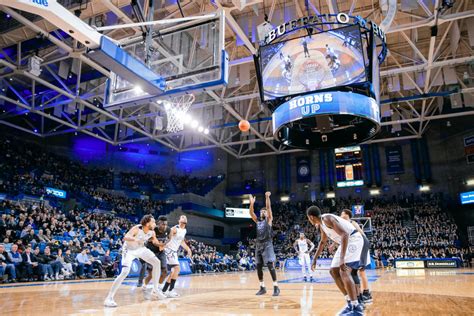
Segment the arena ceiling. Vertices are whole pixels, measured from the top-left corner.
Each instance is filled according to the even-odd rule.
[[[261,107],[252,56],[256,49],[256,43],[252,42],[252,26],[263,22],[264,10],[270,21],[278,21],[287,13],[299,17],[312,14],[344,12],[370,19],[379,24],[387,17],[386,7],[393,1],[398,2],[395,17],[386,31],[389,53],[381,68],[382,120],[382,132],[369,143],[418,138],[426,132],[433,120],[447,119],[462,116],[474,115],[474,56],[472,48],[474,44],[474,3],[469,0],[458,0],[450,7],[446,5],[454,1],[438,0],[354,0],[350,1],[320,0],[281,1],[274,0],[255,1],[241,9],[235,7],[245,2],[234,0],[184,0],[180,3],[185,16],[198,15],[224,8],[227,14],[226,49],[229,54],[233,83],[225,88],[198,93],[191,113],[211,129],[209,135],[186,130],[172,135],[154,128],[155,115],[148,103],[109,110],[102,106],[106,78],[110,75],[109,71],[98,65],[86,56],[84,47],[49,22],[36,16],[1,6],[0,28],[0,124],[43,138],[81,132],[115,145],[154,140],[176,151],[188,151],[213,148],[220,148],[236,158],[244,158],[301,151],[278,145],[273,139],[269,109]],[[98,26],[138,22],[130,10],[130,0],[64,0],[60,2],[72,11],[77,11],[85,22]],[[162,1],[155,13],[155,19],[180,17],[181,13],[175,1]],[[42,58],[42,73],[36,76],[26,70],[28,60],[34,53]],[[142,34],[139,28],[110,30],[104,34],[116,39]],[[248,133],[241,133],[236,126],[241,119],[256,121]],[[67,78],[58,74],[65,65],[70,68]],[[432,37],[432,29],[437,26],[437,34]]]

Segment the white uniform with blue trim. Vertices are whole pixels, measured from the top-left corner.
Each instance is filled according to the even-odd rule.
[[[165,252],[167,260],[167,264],[170,265],[179,265],[178,256],[178,251],[180,247],[182,242],[184,241],[185,237],[187,231],[186,228],[180,228],[179,225],[175,226],[176,230],[176,234],[172,236],[165,248]]]
[[[306,275],[306,269],[311,276],[311,262],[310,258],[309,253],[307,253],[309,250],[308,246],[308,242],[306,238],[302,240],[299,238],[297,241],[298,250],[299,254],[298,256],[299,258],[299,262],[302,268],[302,273]]]
[[[153,230],[151,230],[146,233],[143,231],[143,227],[139,224],[139,230],[135,238],[138,240],[133,242],[125,241],[122,250],[122,266],[131,267],[133,260],[137,258],[144,260],[148,262],[155,257],[154,253],[149,249],[144,246],[145,242],[149,240],[153,235]]]
[[[333,217],[337,222],[341,224],[342,228],[349,236],[347,248],[345,255],[344,262],[346,265],[354,269],[359,269],[362,250],[364,241],[362,236],[354,227],[350,222],[344,219],[339,216],[331,214],[325,214],[321,216],[322,220],[328,217]],[[329,238],[340,245],[337,250],[335,254],[331,264],[331,268],[335,268],[340,266],[341,259],[342,239],[340,235],[332,228],[329,227],[324,224],[324,221],[322,221],[321,226],[322,229]]]

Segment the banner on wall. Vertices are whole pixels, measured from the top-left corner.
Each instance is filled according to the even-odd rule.
[[[311,177],[310,158],[308,157],[298,157],[297,159],[296,157],[297,163],[297,182],[300,183],[304,183],[311,182]]]
[[[404,168],[402,150],[401,146],[397,145],[393,146],[389,146],[385,147],[386,159],[387,168],[387,172],[389,175],[394,174],[400,174],[404,173]]]
[[[474,135],[470,135],[472,136],[466,137],[464,139],[464,143],[465,155],[467,163],[468,164],[474,164]]]

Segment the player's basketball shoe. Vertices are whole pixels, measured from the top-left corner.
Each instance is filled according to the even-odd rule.
[[[304,276],[303,281],[306,282],[307,282],[307,278],[308,277]]]
[[[274,289],[272,297],[273,296],[279,296],[280,292],[280,290],[278,286],[274,286]]]
[[[372,296],[370,292],[365,292],[364,290],[364,293],[362,295],[363,300],[366,305],[371,304],[372,304],[373,300]]]
[[[153,299],[163,300],[167,298],[167,297],[162,291],[158,291],[152,290],[150,293],[150,298]]]
[[[357,304],[359,305],[353,306],[352,314],[350,315],[357,316],[362,316],[364,315],[363,308],[361,304]]]
[[[165,293],[166,297],[171,298],[176,298],[181,296],[175,291],[173,289],[172,291],[168,291]]]
[[[111,298],[107,297],[104,302],[104,306],[107,307],[117,307],[117,303],[112,299],[114,298]]]
[[[353,307],[350,303],[349,301],[347,305],[342,311],[339,312],[338,316],[342,316],[351,315],[352,311],[353,311]]]
[[[266,288],[261,286],[260,289],[256,294],[258,296],[263,295],[267,293],[266,290]]]
[[[310,276],[310,282],[313,282],[314,278],[313,280],[313,276]]]

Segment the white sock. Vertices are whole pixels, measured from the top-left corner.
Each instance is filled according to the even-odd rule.
[[[261,287],[265,287],[263,280],[262,282],[261,280],[260,285]]]
[[[357,306],[359,304],[357,300],[353,301],[351,301],[351,305],[353,306]]]
[[[278,282],[276,281],[274,281],[273,284],[273,286],[278,286]]]
[[[347,295],[345,295],[345,299],[346,301],[350,301],[350,297]]]

